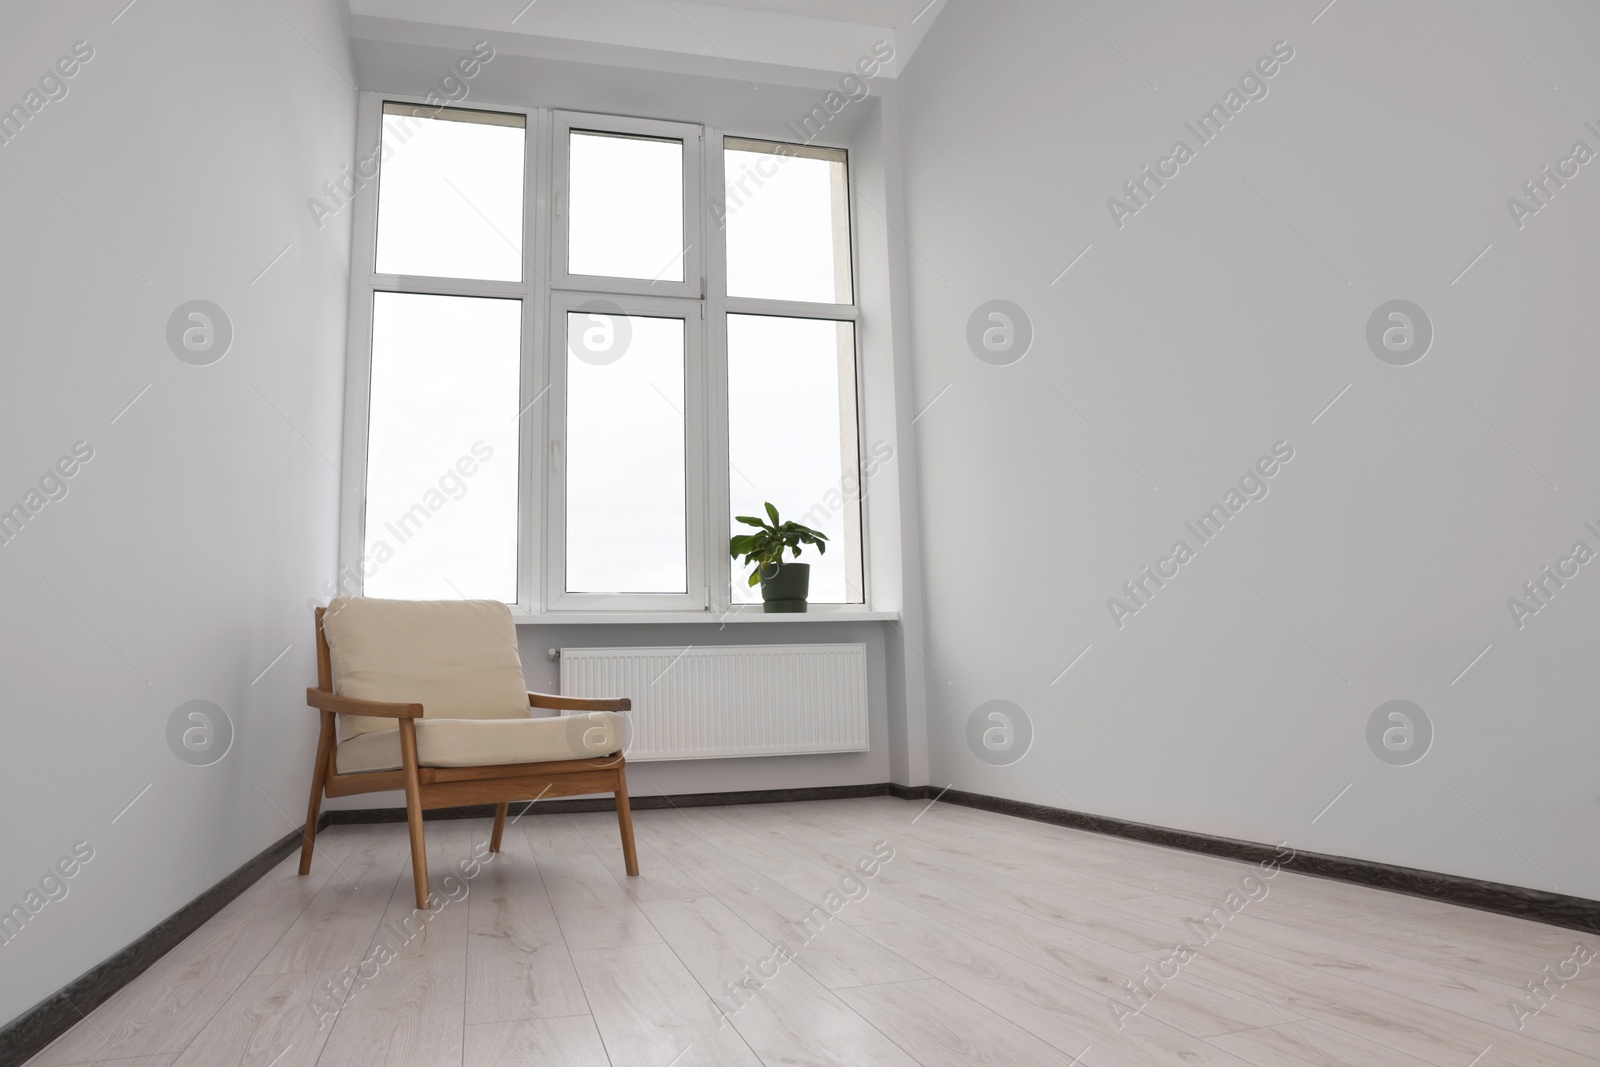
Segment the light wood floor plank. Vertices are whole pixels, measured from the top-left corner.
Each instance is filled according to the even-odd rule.
[[[642,840],[647,838],[657,850],[667,855],[675,866],[686,869],[724,866],[730,862],[727,856],[719,850],[714,837],[701,830],[699,822],[695,819],[694,810],[659,809],[634,812],[636,832]]]
[[[1261,1067],[1327,1067],[1331,1064],[1365,1067],[1426,1067],[1425,1062],[1315,1021],[1303,1020],[1295,1023],[1233,1033],[1210,1038],[1210,1043]]]
[[[587,1015],[487,1024],[471,1024],[467,1025],[463,1067],[612,1067],[592,1018]]]
[[[409,843],[390,833],[368,834],[338,866],[316,897],[255,970],[256,975],[335,970],[360,961],[391,898],[396,880],[409,872]]]
[[[927,1067],[1014,1067],[1025,1064],[1034,1067],[1073,1067],[1071,1057],[937,980],[918,981],[860,987],[838,991],[838,996]]]
[[[554,814],[536,808],[509,829],[504,853],[487,858],[488,819],[429,821],[426,831],[435,913],[415,913],[405,823],[333,827],[321,836],[311,878],[298,878],[292,856],[33,1061],[34,1067],[230,1067],[495,1067],[553,1063],[592,1067],[863,1065],[977,1065],[1034,1067],[1207,1067],[1594,1067],[1600,1056],[1600,963],[1591,963],[1519,1028],[1507,1003],[1568,958],[1579,940],[1600,950],[1600,937],[1287,872],[1203,942],[1185,922],[1211,911],[1255,866],[939,803],[870,799],[637,812],[642,877],[625,876],[613,813]],[[1180,941],[1194,948],[1194,958],[1130,1003],[1127,982],[1147,979]],[[853,867],[880,840],[896,851],[869,879]],[[780,942],[793,954],[789,962],[763,963]]]
[[[862,927],[864,933],[902,955],[938,979],[1070,1056],[1092,1045],[1101,1062],[1154,1062],[1232,1065],[1244,1062],[1149,1016],[1138,1015],[1120,1029],[1103,995],[1088,993],[1072,982],[1028,963],[935,920]]]
[[[738,1033],[715,1013],[712,1003],[668,945],[659,943],[616,948],[575,951],[572,955],[607,1052],[613,1064],[646,1067],[760,1067],[761,1063]]]
[[[992,875],[996,870],[1012,877],[1072,892],[1079,900],[1119,899],[1140,891],[1160,891],[1160,883],[1148,880],[1114,852],[1109,862],[1093,851],[1062,850],[1060,840],[1051,848],[1042,847],[1036,837],[1010,831],[1007,826],[991,826],[986,833],[966,828],[935,830],[922,826],[889,824],[878,836],[892,839],[902,863],[885,874],[887,880],[894,881],[929,876],[917,868],[924,857],[942,857]],[[816,815],[804,820],[805,833],[786,836],[818,843],[837,840],[841,832],[815,825]],[[801,819],[794,806],[777,806],[792,822]],[[862,838],[867,839],[873,831],[861,827]],[[841,856],[833,862],[854,862]]]
[[[1593,1056],[1534,1041],[1482,1020],[1481,1016],[1469,1016],[1431,1006],[1407,996],[1401,996],[1267,956],[1232,949],[1220,940],[1200,951],[1190,967],[1195,974],[1235,988],[1254,988],[1261,997],[1285,1009],[1441,1067],[1458,1067],[1488,1048],[1524,1050],[1527,1060],[1552,1067],[1574,1067],[1595,1062]],[[1505,1009],[1485,1004],[1484,1013]]]
[[[927,977],[922,971],[846,924],[833,921],[831,914],[821,904],[806,900],[758,872],[739,868],[696,869],[687,872],[703,890],[724,902],[736,914],[768,940],[787,939],[806,948],[797,958],[797,964],[827,988],[916,980]]]
[[[1215,950],[1225,958],[1244,959],[1236,953],[1255,953],[1286,962],[1294,962],[1371,987],[1494,1024],[1511,1031],[1538,1030],[1530,1035],[1579,1053],[1600,1048],[1600,1014],[1578,993],[1563,998],[1562,994],[1574,984],[1553,989],[1555,996],[1532,1021],[1510,1010],[1512,1000],[1530,1011],[1539,1004],[1519,983],[1542,979],[1542,975],[1501,967],[1450,967],[1392,952],[1357,946],[1275,921],[1268,897],[1260,911],[1226,931],[1226,946]],[[1551,967],[1567,959],[1563,954]]]
[[[331,1032],[332,1017],[320,1014],[313,1003],[322,984],[336,979],[337,971],[254,975],[246,980],[175,1061],[174,1067],[314,1067]]]
[[[636,901],[671,899],[683,900],[694,899],[705,894],[704,888],[686,871],[677,867],[645,867],[641,858],[641,873],[636,876],[628,876],[620,863],[614,866],[602,860],[602,866],[611,876],[620,888]]]
[[[373,937],[367,967],[356,974],[358,984],[344,1001],[318,1063],[332,1067],[459,1067],[463,1054],[464,1030],[468,1014],[465,999],[469,884],[458,865],[467,860],[487,827],[464,821],[438,821],[426,827],[431,911],[417,911],[410,873],[396,881],[387,910]],[[403,823],[391,829],[398,836],[406,833]]]
[[[593,852],[584,835],[575,824],[572,815],[563,813],[539,812],[536,804],[529,813],[516,820],[513,824],[526,838],[536,857],[567,855],[587,855]]]
[[[948,885],[969,893],[990,897],[998,905],[1040,921],[1094,938],[1106,944],[1132,952],[1163,950],[1172,948],[1172,923],[1153,916],[1133,914],[1098,906],[1106,901],[1084,900],[1054,888],[994,875],[955,859],[931,857],[927,865],[929,871],[923,880]]]
[[[180,1053],[239,987],[330,880],[336,867],[368,833],[368,827],[333,827],[318,837],[318,861],[308,877],[298,877],[298,854],[287,857],[197,931],[30,1062],[37,1067]]]
[[[468,901],[469,933],[465,992],[474,1009],[467,1024],[495,1023],[588,1014],[588,1009],[560,927],[526,837],[508,827],[501,852],[470,885]]]
[[[615,812],[589,812],[573,814],[572,818],[575,827],[592,852],[609,868],[618,871],[625,870],[618,821]],[[655,840],[647,830],[641,833],[636,819],[635,832],[635,847],[641,871],[648,870],[661,871],[677,866],[673,859],[655,847]]]
[[[1197,1038],[1280,1023],[1287,1017],[1258,998],[1212,984],[1176,969],[1175,964],[1118,949],[1072,931],[1029,920],[1027,916],[997,907],[982,897],[953,890],[935,883],[912,883],[885,887],[887,894],[904,895],[908,903],[929,916],[1043,969],[1067,978],[1106,1000],[1108,1013],[1113,1003],[1144,1012]],[[1126,986],[1136,982],[1148,989],[1158,987],[1158,994],[1147,1001]],[[1188,939],[1181,928],[1173,927],[1170,945]],[[1156,964],[1163,964],[1170,978],[1164,978]]]
[[[661,939],[629,894],[619,886],[600,858],[591,852],[583,855],[563,855],[538,858],[538,864],[545,888],[571,951],[658,943]]]
[[[657,901],[644,904],[643,909],[699,984],[764,1063],[812,1067],[854,1067],[861,1063],[881,1067],[917,1067],[908,1054],[793,963],[808,947],[783,941],[775,944],[757,933],[714,897],[690,901]]]
[[[915,910],[869,890],[863,895],[861,887],[865,882],[854,866],[857,860],[871,854],[869,846],[851,855],[848,862],[830,866],[789,850],[778,850],[777,855],[758,855],[739,860],[740,865],[748,867],[787,887],[796,894],[810,901],[823,902],[830,897],[849,900],[849,905],[837,911],[836,920],[851,925],[906,921],[925,918]]]

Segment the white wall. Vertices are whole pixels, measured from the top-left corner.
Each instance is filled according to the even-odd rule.
[[[546,0],[532,5],[523,0],[459,0],[446,6],[428,0],[350,0],[359,24],[390,23],[424,30],[467,27],[479,35],[492,34],[498,47],[539,49],[548,58],[609,62],[607,55],[621,49],[641,52],[641,65],[665,62],[674,70],[699,65],[745,85],[744,78],[760,79],[751,66],[775,65],[823,71],[846,70],[880,38],[894,42],[902,58],[910,55],[921,37],[920,26],[909,24],[923,5],[915,0],[900,0],[868,5],[855,0],[825,5],[809,0],[788,6],[802,15],[781,10],[782,5],[707,3],[682,0]],[[893,64],[885,76],[894,77]]]
[[[937,401],[917,423],[928,605],[933,783],[1158,824],[1600,898],[1600,715],[1600,565],[1589,565],[1519,630],[1506,601],[1580,539],[1600,551],[1600,497],[1595,239],[1600,238],[1600,163],[1587,166],[1519,231],[1505,201],[1580,139],[1600,151],[1600,76],[1591,59],[1600,10],[1577,2],[1261,3],[1205,4],[951,0],[902,77],[918,405]],[[1186,532],[1278,440],[1291,443],[1295,459],[1120,630],[1106,603]],[[1115,223],[1106,202],[1178,138],[1280,39],[1294,58],[1134,216]],[[1369,314],[1395,297],[1419,303],[1437,330],[1431,352],[1411,367],[1380,363],[1364,338]],[[1037,330],[1031,353],[1009,367],[980,363],[965,340],[969,315],[996,297],[1021,305]],[[969,715],[994,698],[1021,705],[1037,733],[1031,752],[1004,768],[979,762],[965,742]],[[1409,767],[1380,762],[1364,736],[1373,710],[1397,697],[1419,704],[1437,731],[1430,753]]]
[[[86,841],[95,854],[0,952],[0,1020],[10,1019],[118,950],[287,832],[303,814],[316,723],[302,702],[314,665],[305,602],[335,570],[338,476],[322,456],[338,457],[349,249],[348,226],[316,231],[304,202],[352,156],[355,95],[339,5],[331,0],[281,0],[265,4],[106,0],[90,4],[8,5],[0,18],[0,107],[10,107],[77,41],[87,41],[94,55],[0,152],[0,308],[4,386],[0,393],[0,509],[21,501],[54,462],[83,440],[94,455],[0,552],[0,700],[6,732],[0,788],[0,909],[19,904],[75,842]],[[169,314],[184,301],[203,298],[222,306],[235,328],[231,351],[210,367],[181,363],[164,339]],[[235,726],[231,751],[211,767],[188,766],[168,748],[167,721],[179,704],[198,699],[221,705]]]

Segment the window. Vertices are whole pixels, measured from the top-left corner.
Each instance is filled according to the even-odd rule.
[[[699,345],[700,319],[634,298],[628,311],[572,306],[571,297],[558,297],[555,329],[560,338],[565,404],[556,412],[555,447],[562,458],[553,474],[552,516],[561,516],[563,537],[552,540],[551,568],[553,607],[701,607],[705,573],[690,543],[703,535],[698,525],[691,533],[689,503],[691,474],[703,464],[702,451],[692,439],[700,405],[691,405],[690,352]]]
[[[453,109],[437,110],[388,103],[384,108],[376,270],[382,274],[519,281],[522,277],[523,168],[525,132],[524,117]]]
[[[515,601],[517,582],[517,401],[520,372],[520,301],[503,299],[379,292],[374,295],[364,552],[373,567],[365,582],[366,595],[418,599],[470,598]]]
[[[701,221],[705,196],[700,195],[703,134],[700,127],[684,124],[556,113],[554,125],[554,288],[566,290],[702,298]]]
[[[362,591],[381,597],[518,599],[520,510],[517,415],[522,369],[523,302],[502,283],[521,282],[526,116],[389,103],[381,109],[381,159],[371,293],[353,315],[365,328],[368,348],[363,497],[360,510]]]
[[[811,600],[823,603],[864,603],[856,382],[857,374],[846,155],[840,150],[729,138],[724,141],[724,199],[721,220],[726,239],[728,313],[725,318],[730,516],[762,514],[765,501],[776,503],[782,517],[823,531],[830,539],[827,553],[803,556],[811,563]],[[759,590],[748,586],[743,568],[734,563],[730,589],[734,602],[759,602]]]
[[[860,487],[854,476],[858,453],[855,402],[856,366],[853,322],[738,314],[728,316],[728,353],[730,516],[763,514],[764,501],[780,502],[781,517],[821,530],[830,539],[827,553],[804,557],[811,565],[810,598],[817,602],[860,603],[863,599],[860,542]],[[759,590],[749,587],[740,574],[731,585],[737,602],[760,602]]]
[[[362,123],[380,173],[359,195],[358,242],[370,269],[353,279],[349,467],[357,493],[346,503],[345,572],[360,572],[366,595],[407,598],[494,597],[529,613],[733,611],[760,600],[725,547],[740,514],[761,514],[765,503],[829,536],[827,554],[808,553],[813,604],[864,604],[866,587],[859,433],[859,367],[847,157],[842,150],[736,138],[693,124],[535,110],[436,107],[364,96]]]
[[[592,131],[570,130],[569,135],[570,166],[568,187],[571,207],[567,259],[569,275],[676,281],[684,281],[684,144],[680,140],[623,136]]]
[[[851,304],[852,285],[846,156],[842,151],[729,138],[725,142],[725,226],[727,241],[729,296]]]

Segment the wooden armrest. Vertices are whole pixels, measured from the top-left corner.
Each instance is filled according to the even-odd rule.
[[[338,695],[319,688],[307,688],[306,699],[309,706],[325,711],[342,714],[403,719],[413,719],[423,717],[423,705],[414,703],[397,703],[373,701]]]
[[[605,711],[631,711],[631,700],[627,698],[584,698],[528,692],[529,707],[558,710]]]

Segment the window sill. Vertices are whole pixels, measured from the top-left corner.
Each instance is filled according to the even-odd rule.
[[[856,606],[817,605],[805,613],[764,613],[758,607],[739,610],[724,615],[708,611],[698,612],[551,612],[535,614],[512,613],[515,625],[574,625],[600,624],[621,625],[648,624],[720,624],[853,622],[896,621],[901,617],[898,612],[873,611]]]

